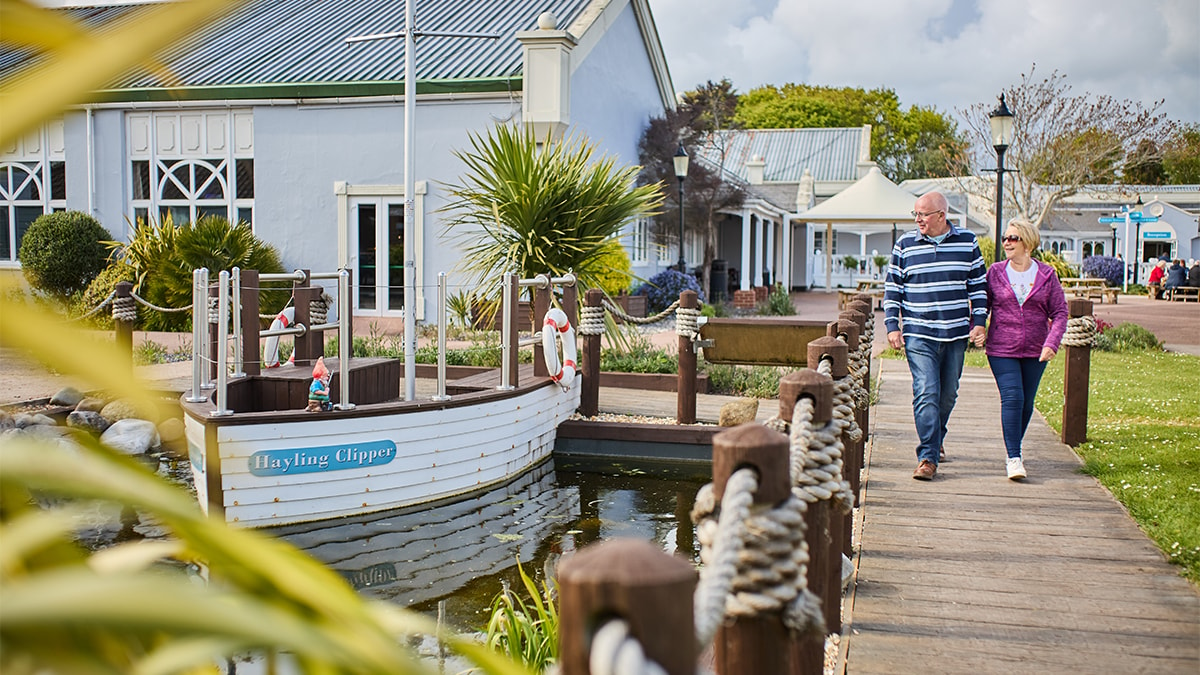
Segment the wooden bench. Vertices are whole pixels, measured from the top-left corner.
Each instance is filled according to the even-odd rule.
[[[1200,302],[1200,287],[1180,286],[1165,289],[1164,294],[1164,299],[1173,301],[1177,300],[1185,302],[1189,301],[1195,301]]]
[[[1064,278],[1061,283],[1065,292],[1079,298],[1098,299],[1102,302],[1106,299],[1113,304],[1117,304],[1118,300],[1119,289],[1107,287],[1105,279],[1096,278]]]
[[[883,288],[875,290],[838,289],[838,310],[844,310],[849,303],[857,296],[861,294],[869,295],[877,300],[877,305],[881,307],[884,294]]]

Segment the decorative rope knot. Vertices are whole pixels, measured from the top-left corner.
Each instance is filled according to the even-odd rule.
[[[695,594],[696,632],[699,644],[707,644],[725,617],[753,617],[768,613],[782,612],[785,625],[792,631],[824,631],[819,600],[806,589],[809,555],[805,539],[807,505],[794,493],[782,503],[769,507],[753,505],[753,494],[758,486],[757,476],[752,469],[740,469],[729,477],[721,504],[716,502],[711,484],[704,486],[697,495],[692,517],[697,526],[697,538],[701,545],[701,560],[703,565]]]
[[[207,311],[208,323],[213,324],[218,324],[220,319],[219,304],[219,298],[209,297],[207,301]]]
[[[580,319],[580,323],[578,333],[581,335],[603,335],[604,331],[604,322],[605,306],[594,307],[585,306],[581,308]]]
[[[676,321],[675,332],[679,336],[691,339],[699,335],[698,320],[701,315],[701,309],[696,309],[680,307],[676,309]]]
[[[328,304],[322,297],[309,302],[309,312],[310,316],[309,321],[311,325],[323,324],[327,322],[328,312]]]
[[[137,318],[137,307],[136,300],[131,296],[125,297],[114,297],[112,301],[112,319],[115,321],[121,321],[131,323],[135,322]]]
[[[1095,336],[1098,332],[1098,326],[1092,315],[1068,318],[1066,331],[1062,341],[1062,345],[1073,347],[1089,347],[1093,344]]]

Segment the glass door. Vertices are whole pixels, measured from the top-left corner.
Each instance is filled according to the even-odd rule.
[[[404,306],[404,254],[403,227],[404,207],[402,202],[384,198],[362,198],[352,201],[351,210],[353,220],[351,224],[354,279],[356,288],[355,305],[360,314],[385,316],[401,314]]]

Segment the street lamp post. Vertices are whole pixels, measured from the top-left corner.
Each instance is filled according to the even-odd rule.
[[[1004,163],[1004,155],[1012,140],[1013,134],[1013,116],[1007,107],[1003,92],[999,98],[999,106],[989,114],[989,121],[993,146],[997,155],[997,180],[995,206],[995,234],[994,241],[995,247],[994,262],[999,262],[1001,254],[1001,240],[1003,224],[1003,176],[1005,172]]]
[[[1115,222],[1111,224],[1111,233],[1112,237],[1111,242],[1111,255],[1116,258],[1118,254],[1117,249],[1117,225]]]
[[[678,178],[679,194],[679,236],[678,247],[679,255],[677,265],[679,272],[686,273],[686,263],[684,257],[684,195],[683,186],[687,175],[689,163],[689,157],[681,142],[673,158],[675,176]]]

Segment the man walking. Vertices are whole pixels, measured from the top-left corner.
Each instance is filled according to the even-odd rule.
[[[905,234],[894,245],[885,285],[884,304],[888,343],[891,347],[904,350],[913,379],[913,411],[919,442],[916,452],[919,464],[912,478],[931,481],[936,473],[949,417],[955,403],[968,340],[981,344],[984,338],[987,313],[986,268],[975,236],[967,230],[954,227],[946,218],[948,203],[942,193],[930,192],[917,199],[913,214],[918,228]]]

